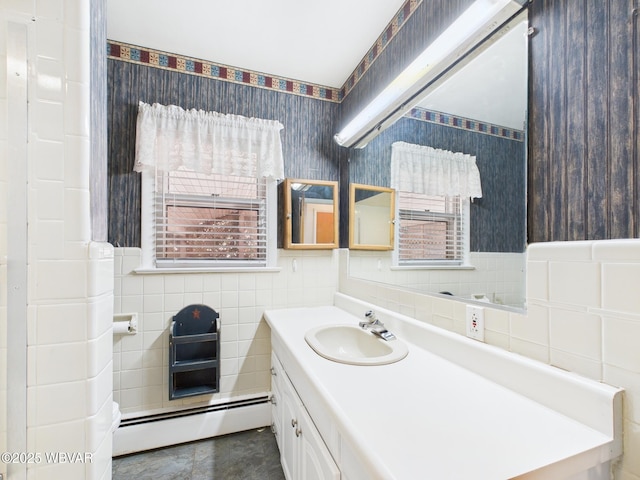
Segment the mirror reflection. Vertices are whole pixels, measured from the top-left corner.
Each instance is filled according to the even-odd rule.
[[[285,223],[284,247],[290,249],[325,249],[338,248],[338,210],[337,206],[338,192],[338,183],[334,181],[326,181],[291,179],[286,179],[284,183]]]
[[[526,10],[502,31],[467,58],[443,81],[433,87],[422,101],[361,149],[350,149],[349,178],[355,182],[389,185],[389,167],[392,143],[401,141],[475,156],[481,177],[483,196],[471,202],[469,213],[469,263],[455,268],[438,266],[406,268],[400,267],[392,252],[352,252],[350,256],[350,275],[429,293],[450,293],[461,297],[521,308],[524,303],[526,228],[526,120],[527,94],[527,14]]]
[[[394,203],[395,197],[393,189],[380,187],[350,183],[350,208],[349,249],[372,250],[393,250],[394,218]]]

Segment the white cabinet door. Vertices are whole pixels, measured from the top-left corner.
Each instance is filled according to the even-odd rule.
[[[297,468],[299,452],[298,438],[296,434],[298,427],[297,412],[299,399],[285,373],[280,380],[281,392],[281,400],[280,402],[282,417],[281,452],[281,463],[286,480],[297,480],[301,478],[297,474]]]
[[[281,463],[286,480],[340,480],[340,472],[329,451],[285,372],[275,369],[276,383],[278,389],[273,421],[276,429],[280,425],[279,443]],[[279,365],[277,357],[272,360],[272,365]],[[280,419],[276,418],[280,414]]]
[[[312,421],[302,405],[298,412],[299,434],[298,439],[300,447],[299,465],[300,465],[298,478],[306,480],[340,480],[340,472]]]

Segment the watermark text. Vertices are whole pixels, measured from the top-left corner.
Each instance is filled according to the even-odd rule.
[[[42,453],[36,452],[2,452],[0,455],[0,462],[7,464],[38,464],[42,463],[51,464],[59,464],[92,463],[93,459],[93,452],[46,452]]]

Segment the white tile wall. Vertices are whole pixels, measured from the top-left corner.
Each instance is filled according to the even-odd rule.
[[[27,364],[27,450],[34,453],[56,451],[93,453],[93,463],[89,465],[52,463],[26,466],[28,478],[102,479],[110,477],[111,447],[112,351],[111,324],[113,313],[113,248],[109,245],[91,243],[89,204],[89,78],[89,2],[82,0],[8,0],[0,9],[0,106],[2,120],[7,117],[6,86],[6,33],[9,20],[26,25],[29,62],[28,91],[28,130],[29,145],[27,150],[28,188],[28,273]],[[0,451],[6,451],[6,361],[0,360]],[[6,204],[4,200],[0,205],[0,284],[6,285],[6,238]],[[4,290],[0,297],[0,358],[6,358],[6,296]],[[3,121],[0,125],[0,149],[7,151],[7,125]],[[0,191],[6,200],[6,163],[0,167]],[[0,463],[0,473],[6,475],[6,465]]]
[[[485,309],[486,342],[605,383],[624,388],[624,456],[614,466],[614,478],[621,480],[640,480],[640,239],[543,243],[531,245],[527,252],[526,275],[526,311]],[[460,325],[464,325],[464,303],[458,300],[398,292],[397,288],[353,278],[341,268],[341,292],[414,316],[420,319],[463,334]],[[343,252],[342,260],[346,261],[347,252]]]
[[[586,307],[594,307],[596,308],[600,306],[600,275],[599,266],[589,261],[578,261],[574,262],[558,261],[553,261],[549,263],[549,300],[554,303],[567,305],[581,308]]]
[[[474,268],[457,270],[443,269],[398,269],[392,267],[392,257],[390,252],[353,251],[350,255],[349,262],[350,274],[354,277],[412,289],[423,293],[448,291],[458,296],[467,297],[478,294],[483,294],[493,303],[520,307],[524,305],[525,289],[525,253],[471,252],[470,261]]]
[[[114,399],[118,401],[125,418],[142,416],[151,412],[174,410],[197,404],[209,404],[240,396],[263,393],[270,391],[270,332],[262,317],[262,312],[268,308],[331,304],[338,287],[338,253],[333,250],[309,251],[278,251],[278,271],[252,273],[199,273],[137,274],[134,270],[140,266],[141,252],[139,248],[117,248],[115,252],[115,313],[138,313],[138,333],[134,335],[119,335],[113,337],[113,373]],[[221,385],[219,393],[177,400],[168,401],[168,334],[172,316],[191,303],[205,303],[220,313],[221,329]]]

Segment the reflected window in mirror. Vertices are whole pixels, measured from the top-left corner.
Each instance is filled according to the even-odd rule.
[[[372,250],[393,250],[394,242],[395,196],[395,189],[351,183],[350,190],[349,249]]]
[[[334,181],[328,181],[293,179],[286,179],[284,183],[284,200],[285,220],[284,247],[288,249],[332,249],[338,247],[338,183]]]
[[[391,185],[397,189],[398,194],[397,231],[398,245],[395,256],[395,263],[399,266],[429,266],[438,265],[459,266],[467,263],[469,248],[469,198],[482,198],[481,180],[475,156],[459,152],[455,152],[404,142],[394,142],[392,146],[391,165]]]
[[[456,196],[438,196],[398,191],[396,200],[398,206],[396,231],[397,247],[394,253],[394,263],[399,266],[428,266],[443,265],[458,266],[468,263],[469,245],[469,200]]]

